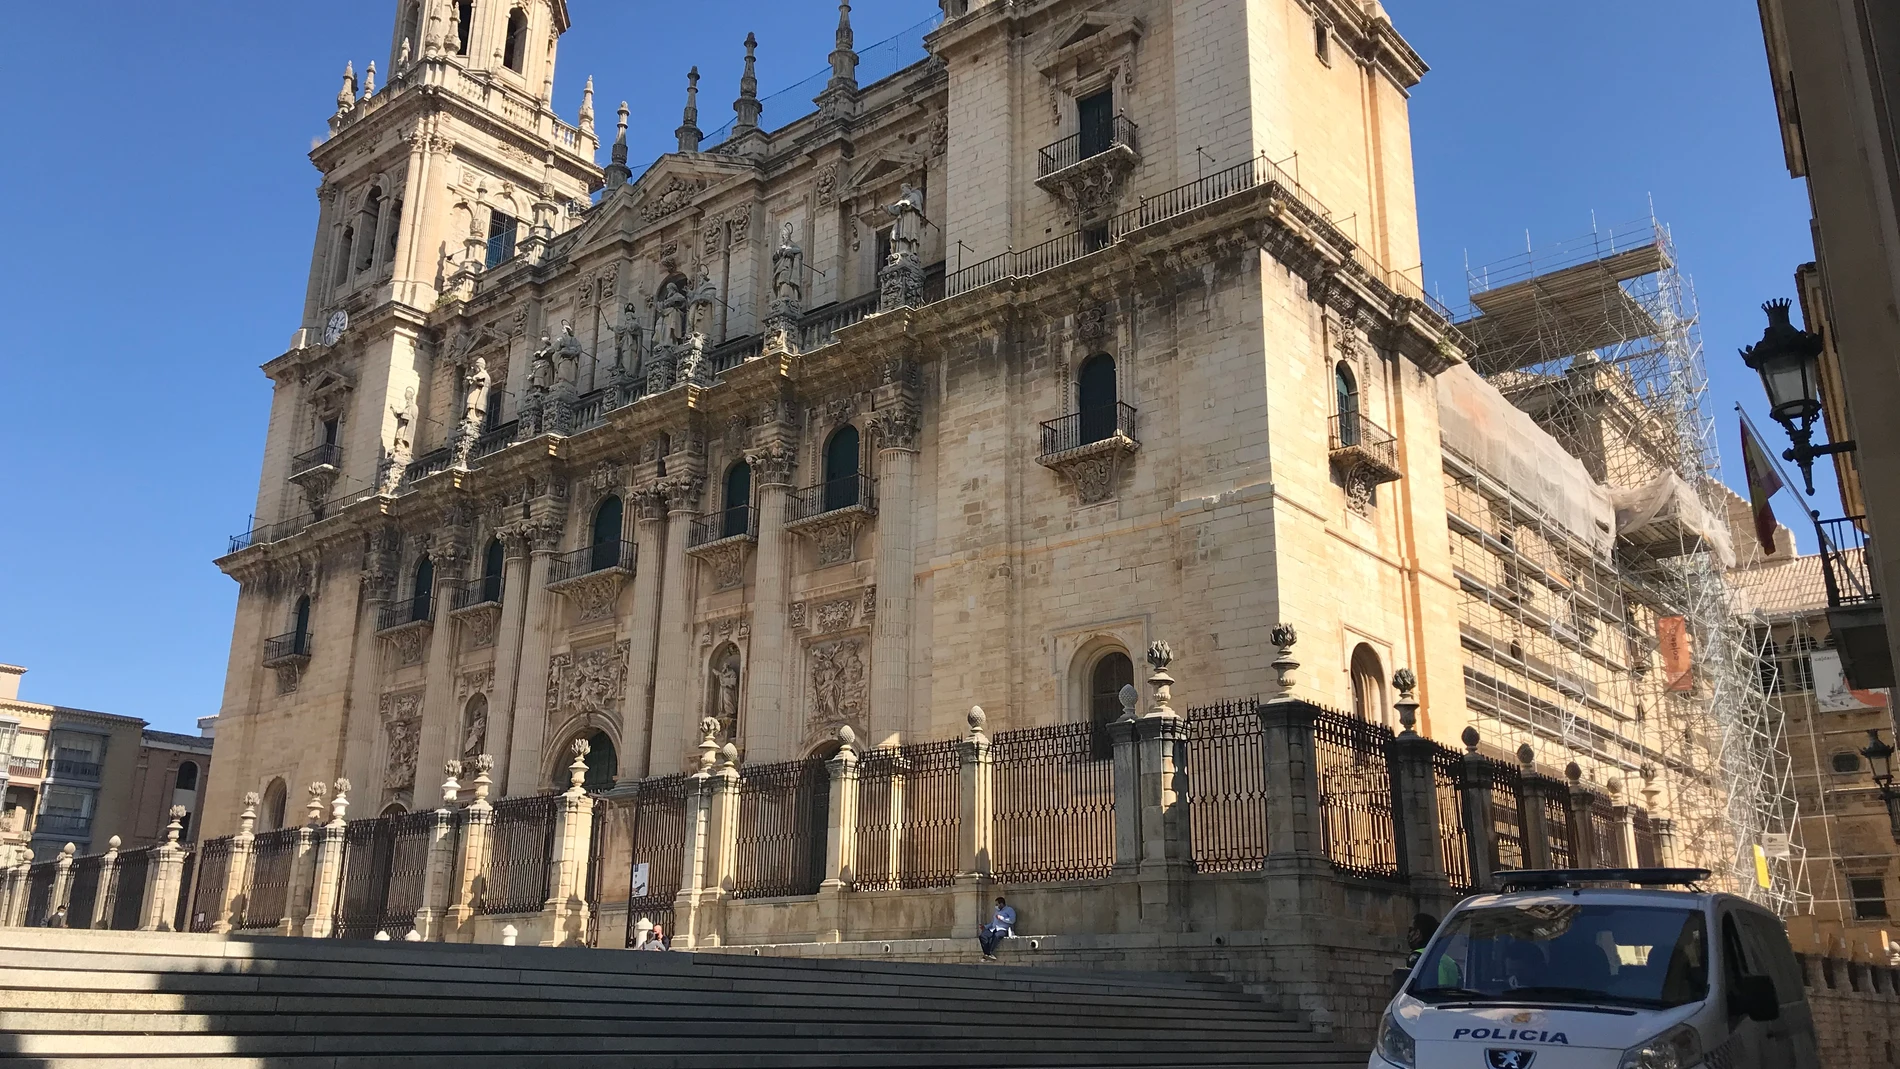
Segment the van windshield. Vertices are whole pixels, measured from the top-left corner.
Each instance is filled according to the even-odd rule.
[[[1409,994],[1425,1002],[1589,1003],[1664,1008],[1702,1001],[1708,990],[1708,949],[1702,913],[1693,910],[1612,904],[1583,904],[1547,901],[1475,908],[1455,914],[1436,935],[1414,975]]]

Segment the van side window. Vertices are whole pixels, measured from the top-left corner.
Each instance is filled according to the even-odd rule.
[[[1803,988],[1802,973],[1779,921],[1751,912],[1738,914],[1744,943],[1748,952],[1750,962],[1757,970],[1770,976],[1783,1003],[1795,1000]]]
[[[1722,934],[1723,974],[1726,985],[1732,992],[1742,977],[1758,971],[1752,967],[1744,950],[1734,912],[1724,914],[1722,922]],[[1728,1011],[1731,1017],[1741,1016],[1732,1008]]]

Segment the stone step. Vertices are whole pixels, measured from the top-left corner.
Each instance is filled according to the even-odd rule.
[[[545,1057],[473,1054],[457,1056],[452,1069],[627,1069],[631,1063],[641,1069],[1213,1069],[1224,1066],[1258,1069],[1264,1064],[1256,1054],[1195,1057],[1102,1054],[1080,1061],[1058,1053],[967,1053],[950,1051],[908,1052],[892,1057],[836,1051],[822,1054],[776,1054],[757,1057],[739,1057],[722,1052],[630,1058],[624,1054],[576,1054]],[[7,1069],[149,1069],[156,1064],[209,1069],[416,1069],[414,1059],[373,1055],[276,1055],[265,1057],[243,1054],[166,1056],[146,1053],[81,1056],[13,1056],[0,1051],[0,1067]],[[1316,1051],[1276,1055],[1269,1064],[1276,1069],[1362,1069],[1367,1060],[1363,1053]]]

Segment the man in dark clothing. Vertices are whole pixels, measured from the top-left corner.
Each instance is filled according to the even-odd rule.
[[[1408,951],[1407,968],[1415,966],[1439,925],[1438,919],[1430,914],[1419,911],[1412,919],[1406,935]]]
[[[45,918],[44,926],[50,928],[67,928],[67,906],[61,905]]]
[[[1015,909],[1007,904],[1004,898],[999,896],[995,901],[996,907],[991,920],[983,926],[979,934],[979,939],[984,960],[995,960],[995,951],[1001,940],[1012,935],[1018,917]]]

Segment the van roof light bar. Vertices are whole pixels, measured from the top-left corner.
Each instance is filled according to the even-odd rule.
[[[1653,868],[1607,868],[1528,870],[1509,870],[1494,872],[1493,878],[1501,890],[1534,890],[1576,886],[1588,883],[1624,883],[1647,887],[1693,886],[1710,879],[1711,870],[1699,868]]]

